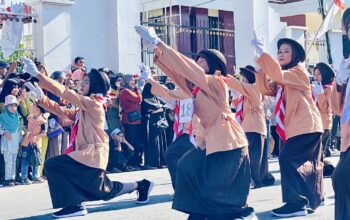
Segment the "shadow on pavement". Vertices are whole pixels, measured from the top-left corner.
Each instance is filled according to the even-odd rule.
[[[108,211],[114,211],[122,209],[136,208],[137,207],[155,204],[163,203],[172,201],[172,196],[167,194],[162,194],[164,195],[158,195],[150,196],[149,198],[149,202],[146,204],[138,204],[133,200],[127,199],[129,200],[124,200],[112,202],[103,202],[99,204],[93,204],[85,203],[85,205],[88,211],[88,213],[94,213]],[[40,215],[28,217],[13,219],[16,220],[32,220],[30,219],[41,220],[52,219],[52,218],[51,214],[56,211],[52,210],[51,213],[47,214]]]

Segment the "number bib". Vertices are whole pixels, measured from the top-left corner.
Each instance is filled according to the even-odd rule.
[[[190,99],[180,100],[179,123],[189,123],[192,119],[192,117],[194,109],[194,99],[192,98],[188,98]]]

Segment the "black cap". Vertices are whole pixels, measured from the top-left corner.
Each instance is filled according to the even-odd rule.
[[[242,75],[247,79],[250,84],[256,83],[255,82],[256,78],[255,77],[255,73],[256,71],[254,67],[250,65],[245,66],[247,67],[241,68],[240,67],[240,71],[241,75]]]
[[[96,94],[100,93],[104,95],[102,96],[106,96],[108,91],[110,88],[110,80],[106,73],[99,71],[95,69],[91,69],[89,73],[88,72],[88,76],[90,80],[90,84],[89,95],[92,94]]]
[[[321,63],[317,63],[315,69],[316,67],[319,71],[322,77],[322,85],[326,85],[333,82],[335,75],[335,74],[333,70],[330,66],[325,63],[319,62]]]
[[[205,58],[207,61],[209,69],[209,74],[214,74],[216,70],[222,71],[220,72],[224,75],[228,74],[227,73],[226,64],[226,59],[223,54],[219,51],[214,49],[204,49],[206,50],[201,50],[198,54],[196,58],[196,61],[201,57]]]
[[[278,50],[282,44],[288,44],[292,46],[296,51],[299,57],[301,62],[304,62],[306,56],[304,48],[296,41],[292,39],[288,38],[282,38],[278,40],[277,45]]]

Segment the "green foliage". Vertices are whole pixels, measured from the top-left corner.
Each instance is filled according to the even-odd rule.
[[[20,43],[19,45],[19,49],[17,50],[11,55],[7,58],[4,57],[4,54],[2,50],[0,50],[0,59],[9,63],[16,62],[18,63],[17,68],[17,72],[22,73],[23,65],[21,65],[20,57],[22,56],[31,57],[31,52],[27,50],[24,48],[24,44]]]

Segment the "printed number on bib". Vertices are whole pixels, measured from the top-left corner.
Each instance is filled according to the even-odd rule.
[[[180,102],[180,110],[179,115],[180,119],[180,123],[187,123],[191,121],[192,120],[193,110],[194,109],[193,100],[191,97],[190,99],[182,100]]]

